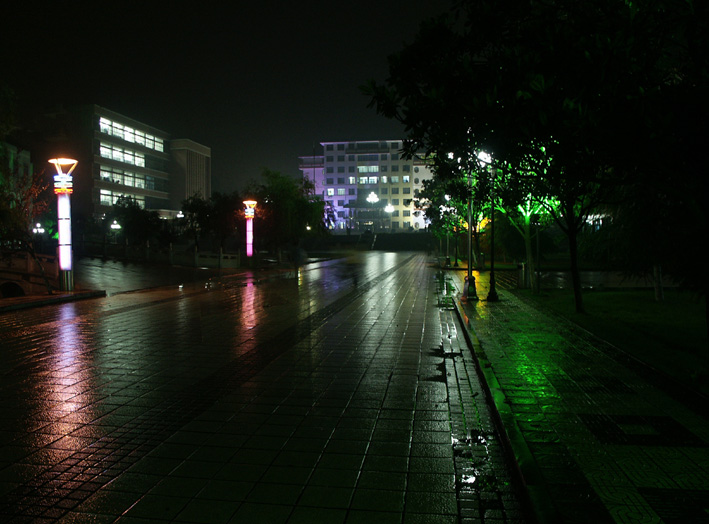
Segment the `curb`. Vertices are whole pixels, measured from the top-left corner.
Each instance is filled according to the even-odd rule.
[[[469,318],[465,312],[465,306],[460,299],[453,301],[458,319],[464,327],[464,335],[471,349],[472,356],[477,365],[478,374],[491,402],[491,412],[503,442],[510,462],[515,468],[520,491],[526,499],[524,503],[527,509],[527,513],[539,524],[551,524],[559,521],[559,517],[551,502],[547,487],[541,480],[541,474],[531,453],[519,429],[507,402],[506,397],[488,360],[480,342],[471,327]]]
[[[50,305],[106,296],[105,289],[98,291],[89,291],[32,297],[19,297],[16,302],[4,305],[0,302],[0,314],[2,313]]]

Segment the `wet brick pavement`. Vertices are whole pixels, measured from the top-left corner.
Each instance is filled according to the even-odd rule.
[[[514,469],[507,464],[503,439],[498,436],[488,400],[454,310],[451,282],[432,269],[424,257],[371,253],[363,264],[358,288],[344,282],[336,268],[325,266],[303,272],[298,279],[249,282],[225,279],[211,283],[170,287],[0,314],[0,354],[3,363],[0,391],[0,521],[10,523],[268,522],[523,523],[522,506],[515,494]]]
[[[700,399],[679,395],[662,378],[627,359],[616,349],[554,314],[544,312],[498,286],[499,302],[456,302],[469,324],[472,342],[512,444],[540,521],[574,523],[709,523],[709,426],[706,419],[706,404]],[[478,277],[478,295],[483,298],[487,296],[489,281],[486,273]],[[458,289],[462,289],[463,271],[448,271]]]

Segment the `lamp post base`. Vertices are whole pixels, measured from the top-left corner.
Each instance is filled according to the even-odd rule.
[[[60,270],[59,275],[59,286],[61,291],[73,291],[74,287],[73,270]]]
[[[490,281],[490,287],[486,301],[491,302],[498,301],[499,297],[496,290],[495,279],[494,271],[491,270]]]
[[[469,279],[466,275],[465,280],[463,297],[468,301],[475,301],[479,300],[476,290],[476,282],[474,277]]]

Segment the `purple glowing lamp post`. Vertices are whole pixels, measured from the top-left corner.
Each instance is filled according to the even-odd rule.
[[[255,214],[255,207],[257,202],[253,200],[246,200],[243,202],[246,207],[245,211],[246,225],[246,253],[247,257],[253,257],[253,221]]]
[[[60,276],[60,291],[70,291],[74,289],[71,228],[71,205],[70,196],[73,191],[73,179],[71,175],[77,164],[77,160],[66,158],[55,158],[48,161],[55,166],[57,173],[54,177],[54,192],[57,196],[58,224],[58,253]]]

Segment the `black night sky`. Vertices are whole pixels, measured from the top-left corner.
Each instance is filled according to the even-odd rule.
[[[18,96],[21,110],[34,110],[57,105],[95,103],[168,132],[175,138],[189,138],[212,148],[213,190],[230,191],[257,177],[263,166],[294,176],[298,175],[298,156],[309,155],[320,141],[391,139],[403,137],[403,128],[366,107],[368,100],[358,89],[368,79],[384,80],[388,72],[387,57],[412,40],[421,21],[444,10],[450,4],[423,0],[400,0],[341,2],[301,2],[267,0],[256,2],[58,2],[50,6],[25,2],[6,10],[2,33],[5,60],[4,75]]]

